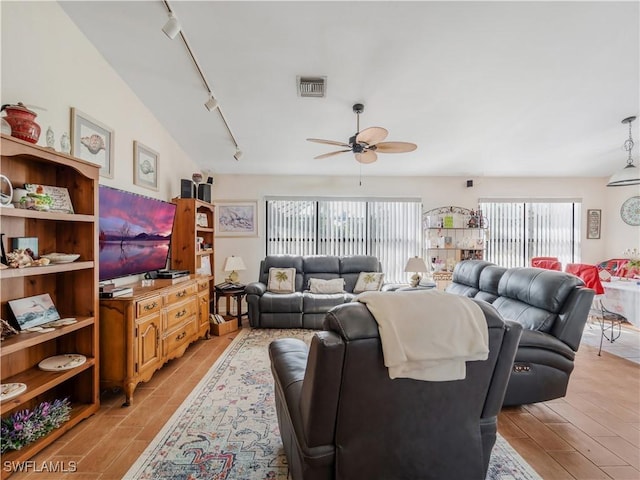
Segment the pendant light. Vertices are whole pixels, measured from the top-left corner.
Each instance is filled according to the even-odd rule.
[[[628,153],[627,165],[621,170],[612,175],[607,185],[609,187],[621,186],[640,185],[640,170],[634,165],[632,157],[632,152],[634,145],[632,137],[632,122],[636,119],[635,115],[622,120],[622,124],[629,124],[629,137],[624,144],[624,148]]]

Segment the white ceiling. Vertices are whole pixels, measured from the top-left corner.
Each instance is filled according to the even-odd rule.
[[[349,152],[319,161],[312,158],[339,148],[307,142],[308,136],[346,142],[356,131],[356,118],[351,106],[358,101],[365,104],[360,127],[381,126],[389,129],[388,141],[409,141],[419,145],[414,153],[380,154],[377,163],[361,167],[364,175],[561,176],[608,176],[625,165],[626,153],[622,146],[629,132],[620,120],[640,113],[640,2],[432,2],[190,1],[169,1],[244,154],[240,161],[233,160],[235,148],[218,114],[203,108],[208,95],[179,37],[170,41],[161,31],[168,15],[163,1],[125,2],[60,2],[64,10],[184,149],[207,172],[237,174],[358,175],[360,166]],[[327,98],[299,98],[296,89],[296,75],[327,76]],[[638,120],[633,124],[634,138],[638,139]]]

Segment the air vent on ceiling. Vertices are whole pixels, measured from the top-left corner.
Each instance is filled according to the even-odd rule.
[[[325,97],[326,93],[326,76],[318,77],[307,77],[297,76],[298,90],[298,95],[302,97],[313,97],[318,98]]]

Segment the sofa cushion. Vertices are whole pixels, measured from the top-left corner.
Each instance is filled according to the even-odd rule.
[[[309,278],[309,289],[310,293],[315,294],[333,294],[340,293],[344,292],[344,279],[338,278],[328,280],[316,278]]]
[[[267,288],[268,291],[274,293],[293,293],[295,290],[295,286],[296,268],[283,268],[271,267],[269,270],[269,274]]]
[[[302,313],[303,295],[301,292],[296,292],[285,294],[266,292],[259,300],[260,311],[263,313]]]
[[[369,256],[355,255],[357,256],[341,257],[340,260],[340,274],[345,280],[345,290],[348,292],[354,292],[354,288],[358,279],[360,272],[380,272],[381,268],[379,260],[373,256]]]
[[[269,271],[271,267],[284,268],[295,268],[296,270],[295,291],[302,291],[304,287],[303,280],[303,261],[301,256],[285,255],[269,255],[260,263],[259,282],[260,282],[266,285],[268,284]]]
[[[384,273],[378,272],[360,272],[359,276],[353,289],[353,293],[361,293],[367,291],[378,291],[381,289],[384,278]]]
[[[305,314],[316,313],[325,313],[335,306],[338,305],[349,302],[353,299],[354,295],[347,292],[331,294],[316,294],[308,292],[303,292],[303,311]]]

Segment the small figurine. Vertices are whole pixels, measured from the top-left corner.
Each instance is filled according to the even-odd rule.
[[[47,148],[54,149],[55,141],[54,133],[51,127],[49,126],[46,132],[46,144]]]
[[[478,218],[475,213],[474,210],[471,210],[470,213],[470,218],[468,222],[468,228],[477,228],[478,226]]]
[[[61,151],[64,153],[68,154],[71,152],[71,148],[69,136],[66,131],[61,135],[60,141]]]

